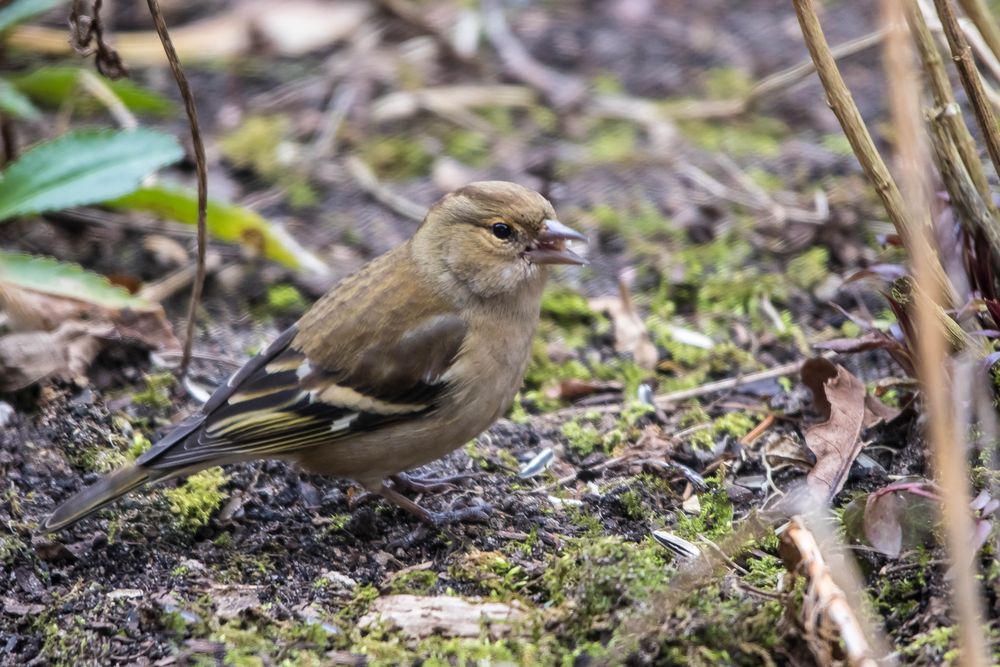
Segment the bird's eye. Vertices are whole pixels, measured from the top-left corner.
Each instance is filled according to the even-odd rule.
[[[505,240],[511,237],[513,231],[510,225],[503,223],[496,223],[492,225],[492,232],[494,236],[500,239]]]

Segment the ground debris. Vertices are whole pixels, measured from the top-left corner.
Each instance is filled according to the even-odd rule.
[[[370,626],[382,622],[398,628],[409,637],[419,639],[437,635],[448,637],[478,637],[484,627],[491,637],[498,638],[509,633],[511,624],[523,617],[524,613],[517,605],[477,600],[470,600],[447,596],[422,596],[403,594],[380,597],[374,604],[371,612],[360,620],[361,627]]]

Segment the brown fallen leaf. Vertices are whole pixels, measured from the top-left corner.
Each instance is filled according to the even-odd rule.
[[[632,300],[628,283],[629,272],[623,271],[619,278],[619,295],[615,297],[611,296],[599,297],[588,300],[592,310],[607,313],[612,321],[615,339],[614,346],[617,353],[630,354],[640,367],[651,370],[657,367],[658,352],[649,335],[648,329],[636,309]]]
[[[842,489],[851,466],[863,447],[860,435],[866,420],[865,398],[867,393],[864,384],[856,377],[840,365],[835,365],[828,361],[812,359],[803,364],[802,374],[803,382],[812,388],[817,411],[826,416],[826,421],[811,427],[805,433],[806,445],[816,457],[816,462],[806,479],[807,487],[814,496],[828,502]]]
[[[478,637],[484,626],[491,637],[495,639],[508,634],[511,624],[524,616],[524,611],[514,605],[448,596],[422,596],[402,594],[379,597],[372,605],[372,611],[364,616],[359,623],[362,629],[382,621],[398,628],[407,636],[420,639],[431,636],[458,637]]]
[[[75,322],[94,327],[95,334],[108,339],[114,338],[164,352],[179,350],[179,343],[173,333],[162,306],[157,303],[151,303],[118,307],[92,300],[79,299],[59,294],[50,294],[18,285],[0,282],[0,310],[8,315],[7,327],[15,332],[54,331],[66,323]],[[98,335],[97,330],[105,330],[100,324],[110,324],[112,329]]]
[[[102,336],[112,333],[112,327],[98,323],[67,322],[54,332],[41,331],[14,333],[0,337],[0,392],[11,392],[20,390],[50,378],[59,378],[85,384],[85,371],[106,343]]]
[[[622,391],[623,385],[619,382],[607,382],[573,379],[563,379],[557,384],[547,387],[544,394],[551,399],[572,401],[581,398],[600,392]]]

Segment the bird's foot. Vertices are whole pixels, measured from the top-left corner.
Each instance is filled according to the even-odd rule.
[[[458,489],[458,483],[474,477],[470,474],[458,475],[443,477],[417,477],[404,473],[400,473],[389,477],[394,489],[401,492],[416,493],[439,493]]]
[[[410,513],[431,526],[438,528],[453,523],[459,522],[482,523],[488,521],[489,514],[492,510],[489,505],[479,503],[466,507],[438,512],[431,512],[400,493],[394,486],[383,484],[377,493],[387,500]]]
[[[427,512],[427,516],[426,521],[435,528],[439,528],[454,523],[487,523],[492,512],[492,507],[485,503],[476,503],[476,504],[456,509],[452,509],[439,512]]]

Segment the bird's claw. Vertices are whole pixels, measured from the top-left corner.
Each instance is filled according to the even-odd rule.
[[[465,507],[438,512],[427,512],[426,522],[437,529],[447,525],[455,523],[487,523],[492,512],[492,507],[484,503],[478,503]]]
[[[389,477],[395,490],[406,493],[439,493],[456,490],[458,487],[457,483],[468,479],[473,475],[458,475],[446,477],[417,477],[401,473]]]

